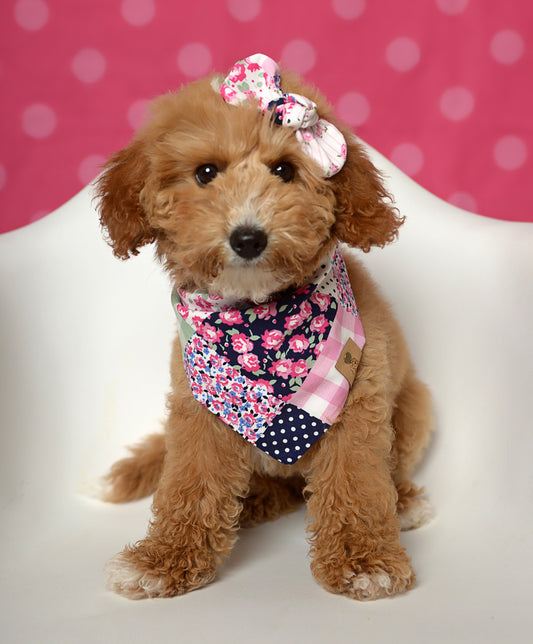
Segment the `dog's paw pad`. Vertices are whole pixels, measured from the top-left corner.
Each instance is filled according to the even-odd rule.
[[[425,498],[419,497],[412,500],[409,504],[399,515],[401,529],[404,531],[418,528],[426,524],[436,515],[433,507],[429,500]]]
[[[110,590],[130,599],[141,599],[151,597],[159,597],[162,593],[163,579],[154,577],[144,572],[139,571],[131,559],[126,552],[121,552],[108,561],[104,569],[106,576],[106,587]]]

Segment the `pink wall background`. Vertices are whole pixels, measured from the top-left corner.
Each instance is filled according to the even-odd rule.
[[[439,197],[480,214],[503,219],[533,221],[531,187],[533,176],[533,3],[529,0],[321,0],[186,0],[4,0],[0,4],[0,233],[33,222],[64,203],[92,179],[107,155],[126,144],[142,120],[147,100],[213,70],[227,71],[237,59],[262,51],[297,71],[323,90],[342,118],[353,126],[358,135],[392,160],[409,175]]]

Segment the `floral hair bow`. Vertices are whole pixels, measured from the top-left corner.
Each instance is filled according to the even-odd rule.
[[[262,112],[272,111],[274,123],[294,129],[297,138],[306,153],[319,164],[325,177],[329,177],[340,171],[346,161],[346,142],[340,131],[332,124],[318,116],[316,103],[298,94],[284,94],[281,90],[279,68],[275,61],[262,54],[256,54],[237,62],[222,84],[220,91],[225,101],[231,104],[238,104],[252,98],[256,99]]]

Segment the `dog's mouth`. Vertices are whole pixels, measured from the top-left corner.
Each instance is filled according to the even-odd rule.
[[[247,224],[234,229],[228,237],[224,261],[220,262],[218,271],[212,278],[208,286],[209,292],[225,299],[244,300],[251,301],[258,304],[270,301],[279,293],[293,287],[300,286],[311,278],[323,253],[328,251],[323,244],[314,249],[308,248],[308,257],[297,257],[292,244],[283,243],[274,235],[270,235],[260,226]]]
[[[273,295],[291,281],[290,273],[282,266],[276,266],[272,259],[273,240],[269,235],[260,225],[253,223],[248,223],[236,226],[228,236],[223,253],[224,257],[209,285],[209,292],[220,296],[226,299],[247,300],[256,303],[262,303],[271,299]]]
[[[292,281],[288,273],[282,270],[273,270],[266,262],[256,259],[244,259],[240,257],[228,260],[210,283],[208,289],[211,294],[218,295],[225,299],[244,300],[259,304],[271,300],[274,294],[287,287]]]

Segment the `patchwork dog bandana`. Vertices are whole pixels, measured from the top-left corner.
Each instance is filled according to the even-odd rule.
[[[238,104],[252,98],[256,99],[262,112],[272,111],[275,123],[294,129],[296,136],[306,153],[319,164],[325,177],[329,177],[340,171],[346,160],[346,142],[340,131],[332,124],[318,116],[316,103],[301,95],[283,93],[280,84],[279,68],[274,60],[262,54],[256,54],[237,62],[221,86],[221,93],[225,101],[231,104]]]
[[[180,289],[173,292],[172,301],[178,321],[185,370],[193,397],[247,440],[280,462],[286,464],[295,463],[327,430],[341,412],[356,371],[365,340],[363,329],[340,250],[336,248],[333,256],[324,261],[310,283],[298,289],[285,292],[276,300],[258,305],[248,302],[241,303],[198,292],[190,293]]]

